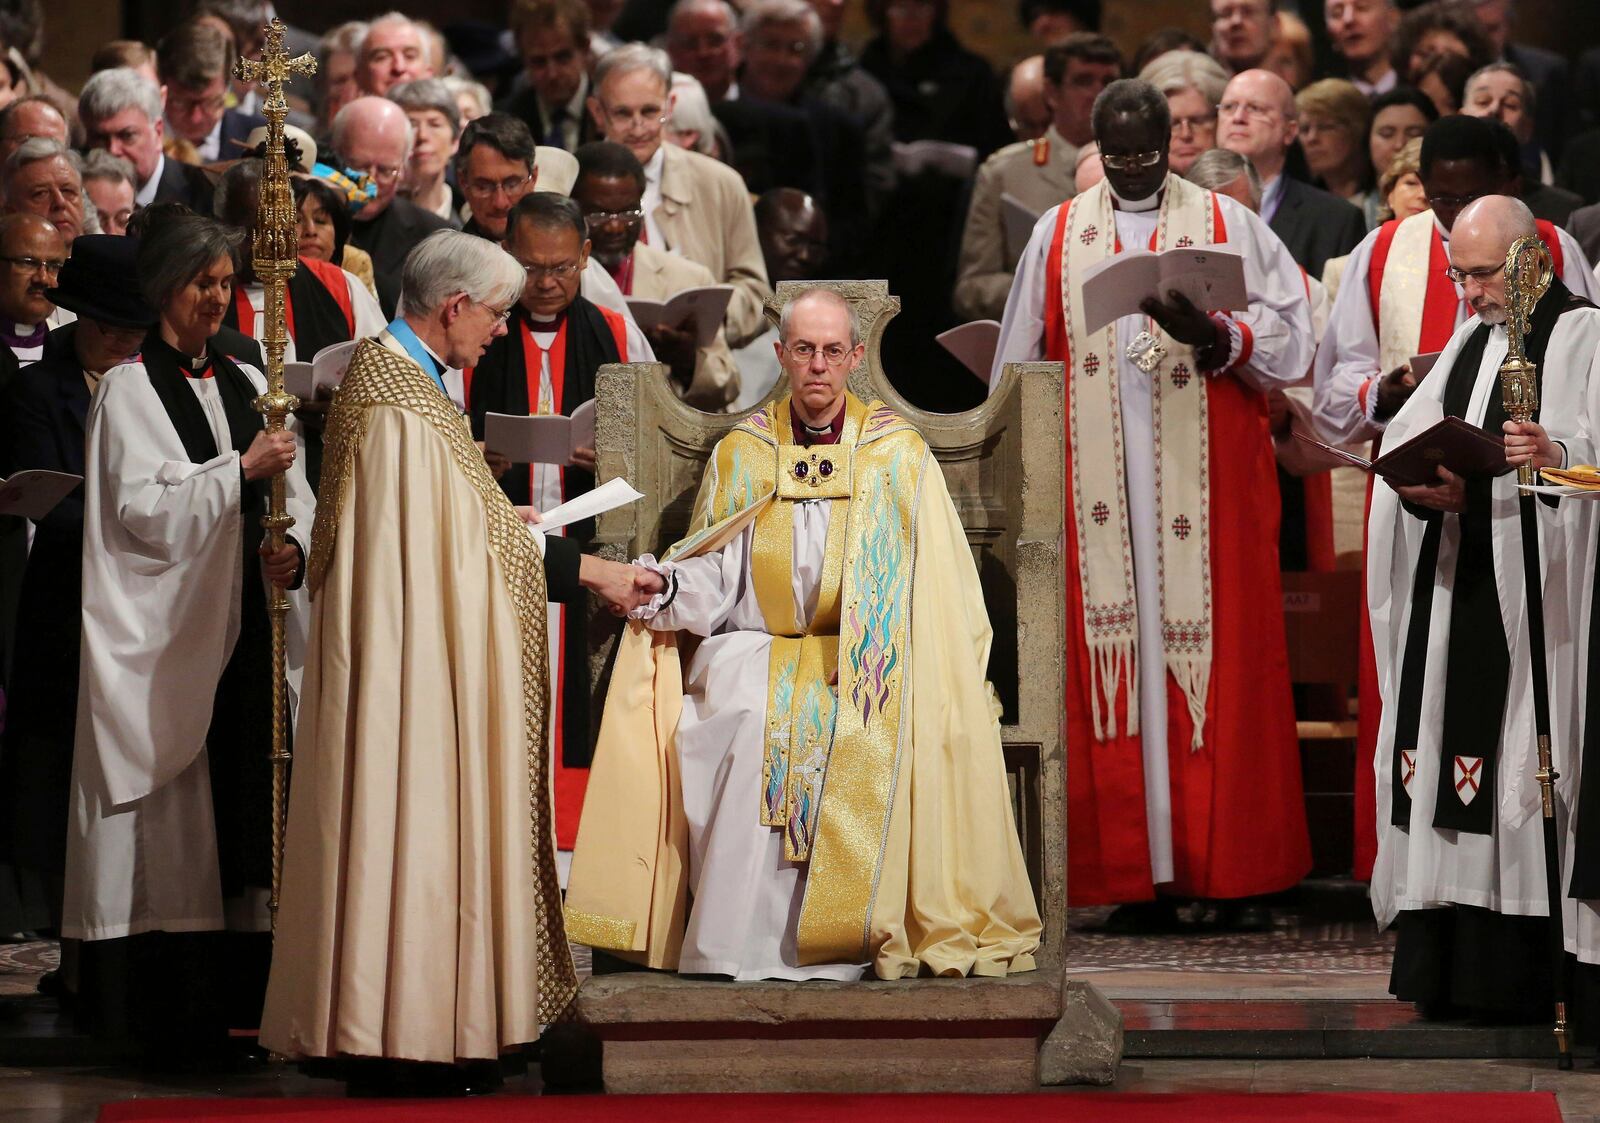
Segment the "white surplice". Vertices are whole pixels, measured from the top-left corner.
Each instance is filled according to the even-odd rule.
[[[215,379],[190,379],[221,453],[205,464],[192,463],[142,364],[115,367],[102,378],[89,414],[85,505],[83,627],[79,704],[67,857],[63,935],[90,941],[157,930],[173,932],[266,927],[265,911],[222,899],[206,745],[217,683],[239,634],[243,572],[242,474]],[[314,503],[298,458],[287,475],[288,511],[296,520],[290,534],[308,556]],[[293,590],[288,626],[292,694],[304,651],[306,594]],[[266,382],[253,367],[238,364],[260,394]]]
[[[1340,442],[1366,442],[1383,433],[1386,424],[1370,416],[1375,397],[1364,411],[1358,393],[1367,380],[1389,373],[1381,368],[1379,338],[1368,282],[1373,249],[1382,227],[1371,231],[1349,256],[1324,338],[1317,352],[1314,370],[1314,418],[1319,429],[1330,440]],[[1557,230],[1564,257],[1562,280],[1572,292],[1600,305],[1600,286],[1577,242],[1566,231]],[[1464,298],[1458,285],[1457,329],[1473,314]],[[1435,219],[1435,226],[1448,251],[1449,235]]]
[[[1510,915],[1539,916],[1548,914],[1530,663],[1530,644],[1516,475],[1507,472],[1492,481],[1492,548],[1497,594],[1510,657],[1510,678],[1496,764],[1496,806],[1489,835],[1433,828],[1439,777],[1454,568],[1460,541],[1459,516],[1445,513],[1434,584],[1409,826],[1391,826],[1392,766],[1401,664],[1409,624],[1415,567],[1427,524],[1403,508],[1394,489],[1381,482],[1375,486],[1368,526],[1367,592],[1383,706],[1375,759],[1379,845],[1370,891],[1376,921],[1384,928],[1402,911],[1463,904]],[[1591,504],[1571,502],[1538,506],[1553,754],[1559,772],[1558,813],[1563,821],[1576,789],[1576,760],[1582,703],[1582,670],[1589,573]],[[1585,309],[1563,314],[1552,333],[1541,370],[1541,421],[1564,450],[1565,464],[1593,462],[1596,446],[1582,421],[1590,359],[1600,347],[1600,311]],[[1395,444],[1435,423],[1456,356],[1481,321],[1475,315],[1455,332],[1430,375],[1389,423],[1387,442]],[[1480,424],[1490,401],[1502,392],[1497,371],[1508,350],[1504,327],[1493,327],[1488,338],[1465,419]]]
[[[644,564],[676,575],[677,591],[668,607],[658,610],[659,596],[640,615],[655,630],[683,630],[703,637],[684,675],[684,704],[676,739],[690,843],[689,887],[692,899],[679,969],[684,974],[718,974],[740,979],[859,979],[867,964],[830,964],[805,968],[797,965],[796,927],[805,891],[807,864],[783,860],[783,831],[761,824],[760,811],[771,639],[755,593],[750,557],[754,520],[720,551],[658,566],[648,555]],[[817,603],[832,502],[812,501],[794,503],[794,566],[792,586],[800,620],[810,620]]]
[[[1256,390],[1283,389],[1302,379],[1315,349],[1304,275],[1279,239],[1255,214],[1228,197],[1218,197],[1228,240],[1217,247],[1243,255],[1250,307],[1233,318],[1251,329],[1254,346],[1245,364],[1227,368]],[[1129,527],[1134,559],[1139,650],[1160,653],[1163,649],[1160,575],[1156,455],[1151,377],[1126,356],[1125,348],[1149,323],[1144,316],[1124,316],[1116,322],[1115,352],[1119,382]],[[1138,687],[1145,798],[1153,881],[1158,885],[1174,878],[1165,660],[1160,658],[1140,658]],[[1044,308],[1047,266],[1060,206],[1042,214],[1021,257],[1005,311],[990,380],[992,391],[1005,364],[1044,358]],[[1148,247],[1157,225],[1159,210],[1134,212],[1116,210],[1117,237],[1123,247]],[[1240,332],[1231,327],[1232,356],[1240,355]]]

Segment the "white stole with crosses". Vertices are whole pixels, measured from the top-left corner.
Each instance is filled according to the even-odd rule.
[[[1063,320],[1068,341],[1070,480],[1076,524],[1085,634],[1091,665],[1091,695],[1096,739],[1105,741],[1116,735],[1116,703],[1122,683],[1127,682],[1126,735],[1138,734],[1137,607],[1125,475],[1115,322],[1090,336],[1074,304],[1086,271],[1117,252],[1115,217],[1108,185],[1103,182],[1072,200],[1061,253]],[[1212,648],[1212,604],[1209,559],[1209,508],[1206,380],[1198,370],[1193,350],[1149,324],[1166,354],[1150,373],[1153,383],[1160,587],[1165,664],[1185,696],[1194,730],[1192,748],[1202,745]],[[1158,220],[1155,249],[1213,244],[1214,206],[1210,192],[1169,174]]]

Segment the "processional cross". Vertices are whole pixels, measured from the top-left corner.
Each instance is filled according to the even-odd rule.
[[[285,392],[283,362],[287,339],[285,291],[297,265],[296,217],[284,146],[284,124],[288,109],[282,88],[294,75],[314,75],[318,63],[310,53],[291,59],[284,49],[285,24],[274,17],[265,30],[265,44],[260,61],[239,58],[235,74],[242,80],[260,84],[268,93],[262,109],[268,123],[258,210],[252,246],[253,271],[264,288],[264,324],[262,336],[267,363],[267,392],[252,403],[264,415],[266,432],[282,431],[287,415],[300,405],[298,398]],[[285,672],[285,624],[289,605],[284,590],[271,585],[269,605],[272,639],[272,881],[269,905],[275,925],[281,884],[287,768],[290,758],[287,742],[287,694]],[[281,472],[271,478],[268,514],[261,519],[270,549],[281,549],[294,520],[286,511],[285,478]]]

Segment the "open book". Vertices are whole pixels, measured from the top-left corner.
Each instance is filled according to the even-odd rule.
[[[24,517],[36,522],[40,520],[83,481],[83,476],[36,469],[21,471],[0,483],[0,515]]]
[[[676,329],[688,321],[693,322],[697,347],[704,347],[711,344],[723,323],[734,288],[729,285],[719,284],[683,290],[664,302],[635,297],[627,297],[628,306],[640,328],[646,330],[661,325]]]
[[[1001,197],[1002,219],[1005,236],[1003,244],[1020,254],[1026,246],[1041,215],[1010,193],[1003,193]]]
[[[328,345],[317,353],[310,362],[293,362],[284,364],[284,379],[286,391],[305,401],[315,400],[320,389],[327,392],[321,396],[328,397],[342,381],[358,341],[352,340]]]
[[[969,322],[936,335],[934,339],[984,383],[988,385],[998,343],[1001,326],[998,321],[987,319]]]
[[[1131,248],[1085,270],[1081,306],[1085,329],[1092,334],[1122,316],[1139,314],[1139,304],[1152,295],[1166,302],[1168,290],[1178,290],[1204,311],[1243,310],[1249,303],[1241,255],[1213,248],[1173,248],[1160,253]]]
[[[572,464],[574,449],[595,447],[594,403],[591,399],[577,406],[572,415],[508,415],[490,412],[485,415],[484,437],[487,450],[504,456],[514,463],[545,464],[564,466]]]
[[[1334,460],[1381,476],[1401,486],[1430,485],[1438,482],[1437,468],[1441,466],[1458,476],[1469,477],[1501,474],[1507,470],[1503,439],[1457,417],[1448,416],[1371,461],[1323,443],[1296,430],[1293,436],[1322,450]]]

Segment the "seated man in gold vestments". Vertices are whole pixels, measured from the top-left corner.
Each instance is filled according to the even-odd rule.
[[[737,425],[714,449],[686,540],[639,563],[655,575],[619,647],[569,882],[567,924],[570,938],[653,967],[736,978],[903,978],[919,974],[999,976],[1032,969],[1042,929],[1009,803],[995,699],[983,676],[992,639],[974,561],[938,464],[913,426],[881,403],[862,403],[844,388],[864,352],[850,306],[834,293],[811,289],[785,306],[777,349],[791,393]]]

